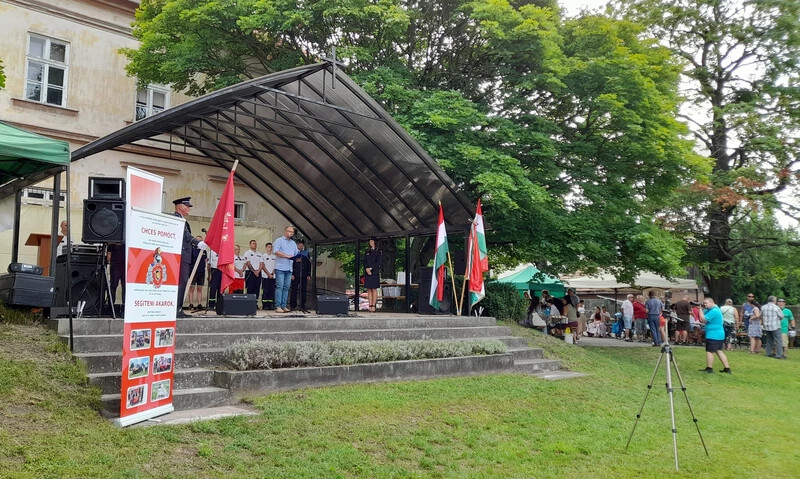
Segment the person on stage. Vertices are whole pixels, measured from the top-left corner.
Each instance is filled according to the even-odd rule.
[[[192,235],[190,224],[186,221],[184,225],[183,241],[182,246],[179,284],[178,288],[177,309],[176,318],[183,318],[191,315],[186,314],[182,310],[183,301],[185,293],[192,267],[191,261],[192,255],[192,250],[196,248],[201,250],[205,250],[206,246],[205,242],[198,240]],[[190,201],[192,197],[185,197],[174,200],[175,209],[174,216],[186,219],[192,206]]]
[[[218,267],[218,254],[212,250],[208,249],[208,282],[209,286],[208,293],[208,300],[207,305],[209,310],[215,310],[217,298],[220,292],[222,274]]]
[[[244,285],[245,272],[246,266],[245,267],[246,259],[241,254],[241,249],[238,243],[235,247],[234,266],[235,274],[233,282],[226,291],[229,291],[235,294],[240,294],[244,293],[245,286]]]
[[[308,252],[305,248],[303,238],[297,241],[298,254],[293,261],[293,267],[290,297],[290,309],[296,309],[298,304],[297,295],[299,290],[300,296],[300,308],[303,312],[307,312],[306,307],[307,284],[310,279],[311,271],[311,264]]]
[[[254,294],[258,300],[261,284],[262,254],[257,251],[257,244],[256,240],[250,240],[249,245],[250,249],[244,253],[245,263],[245,285],[247,294]]]
[[[265,247],[265,251],[262,256],[261,279],[262,310],[275,310],[275,271],[276,257],[273,251],[273,247],[272,243],[266,243]]]
[[[292,272],[293,259],[298,253],[298,249],[294,240],[291,240],[296,230],[290,225],[285,227],[283,236],[276,239],[273,243],[273,247],[276,257],[276,267],[275,271],[276,283],[276,293],[275,300],[277,313],[285,313],[291,311],[287,306],[287,302]]]
[[[189,294],[189,309],[193,311],[198,311],[203,309],[202,304],[203,288],[205,284],[206,271],[207,267],[207,260],[208,256],[206,251],[197,249],[198,250],[192,250],[192,266],[199,259],[198,267],[191,282]],[[203,237],[199,235],[195,238],[199,241],[203,241]],[[195,306],[194,298],[196,298],[196,304]]]
[[[369,309],[370,312],[375,312],[377,300],[377,290],[380,286],[380,270],[382,259],[382,252],[376,246],[377,237],[369,237],[369,247],[364,255],[365,281],[365,286],[367,290]]]
[[[62,238],[57,247],[57,256],[65,255],[67,252],[66,248],[68,244],[68,223],[65,219],[60,222],[60,233]]]

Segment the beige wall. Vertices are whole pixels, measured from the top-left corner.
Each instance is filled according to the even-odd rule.
[[[93,140],[124,127],[134,120],[136,81],[125,74],[126,58],[118,52],[122,47],[136,47],[136,41],[129,35],[135,2],[122,0],[102,1],[80,0],[0,0],[0,54],[7,78],[5,90],[0,91],[0,119],[42,134],[70,141],[70,147],[74,150]],[[92,176],[125,177],[125,165],[137,166],[164,177],[164,212],[173,212],[171,201],[177,197],[191,196],[194,207],[189,221],[195,234],[209,225],[228,172],[199,157],[178,160],[163,152],[160,157],[123,151],[108,151],[73,163],[71,168],[70,215],[73,242],[81,242],[82,204],[88,193],[88,178]],[[67,100],[65,108],[23,101],[28,32],[69,42]],[[267,241],[274,241],[288,221],[244,184],[236,184],[236,201],[245,202],[245,221],[237,223],[236,238],[244,251],[250,239],[258,240],[260,250]],[[29,204],[22,207],[20,241],[22,246],[30,233],[50,233],[51,207]],[[10,260],[11,240],[8,217],[13,215],[13,201],[0,202],[0,270],[4,270]],[[36,263],[36,247],[20,246],[20,262]],[[174,106],[189,100],[186,95],[172,92],[168,104]],[[52,188],[52,179],[38,186]],[[325,275],[337,276],[336,267]],[[61,220],[67,216],[62,207]],[[344,277],[339,266],[338,275]]]

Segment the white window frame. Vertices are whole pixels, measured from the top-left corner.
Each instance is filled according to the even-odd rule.
[[[31,187],[23,188],[22,195],[22,202],[26,204],[32,204],[48,206],[52,206],[54,197],[54,193],[53,189],[47,188]],[[65,207],[66,201],[66,196],[63,190],[60,193],[60,201],[59,205],[61,208]],[[41,194],[42,198],[37,197]]]
[[[141,89],[137,88],[134,97],[134,121],[141,121],[154,115],[153,110],[153,93],[163,93],[165,98],[163,111],[169,108],[170,104],[170,95],[171,91],[168,86],[155,84],[151,84],[146,87],[145,91],[147,92],[146,115],[142,118],[137,118],[138,108],[138,94]]]
[[[69,75],[69,67],[70,43],[65,41],[34,33],[28,32],[26,51],[25,80],[23,86],[23,99],[49,105],[66,107]],[[47,92],[49,72],[50,65],[64,69],[64,80],[62,90],[62,98],[61,104],[47,103]],[[44,52],[49,58],[51,44],[54,42],[65,45],[65,54],[64,63],[40,57],[32,57],[30,52],[31,40],[33,37],[45,41]],[[44,64],[44,71],[41,83],[40,100],[32,100],[28,98],[27,93],[29,63],[32,61]]]

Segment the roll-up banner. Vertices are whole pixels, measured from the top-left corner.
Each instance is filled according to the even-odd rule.
[[[127,426],[173,411],[174,359],[177,301],[184,219],[161,213],[163,184],[163,178],[139,169],[127,167],[125,248],[126,252],[126,272],[122,369],[120,407],[120,417],[115,422],[121,426]]]

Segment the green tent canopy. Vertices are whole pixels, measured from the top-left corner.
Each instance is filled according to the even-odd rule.
[[[564,285],[560,280],[544,274],[531,264],[529,264],[520,270],[505,277],[498,278],[497,282],[512,284],[521,294],[529,290],[536,291],[549,290],[552,295],[558,296],[562,296],[566,290]]]
[[[20,178],[27,178],[46,171],[68,166],[70,162],[70,151],[68,142],[53,139],[23,130],[4,123],[0,122],[0,185],[4,185],[10,181]]]

